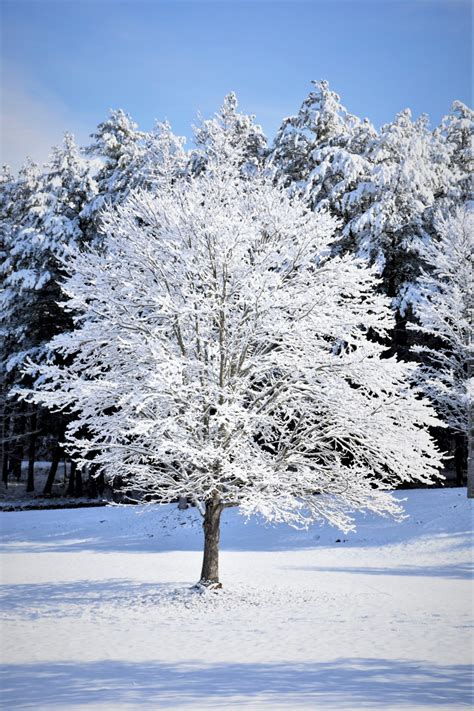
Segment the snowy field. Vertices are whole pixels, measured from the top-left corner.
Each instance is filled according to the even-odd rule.
[[[358,518],[358,533],[343,535],[326,526],[299,533],[284,526],[273,528],[244,519],[231,509],[223,515],[221,577],[225,587],[219,594],[198,595],[188,589],[199,577],[201,558],[201,529],[192,512],[178,513],[173,506],[150,509],[140,515],[138,508],[106,508],[2,513],[2,646],[3,652],[2,709],[33,708],[50,711],[62,709],[268,709],[381,709],[467,709],[472,699],[472,503],[465,499],[465,489],[400,491],[410,517],[401,524],[371,516]]]

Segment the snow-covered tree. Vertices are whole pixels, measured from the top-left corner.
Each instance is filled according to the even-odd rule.
[[[139,131],[137,126],[123,110],[111,111],[110,118],[99,125],[95,134],[91,134],[95,141],[85,149],[86,154],[102,163],[95,177],[98,188],[97,195],[84,207],[83,216],[91,219],[96,230],[100,230],[101,211],[108,206],[123,202],[132,191],[140,187],[152,191],[159,189],[162,183],[187,172],[189,158],[184,148],[185,138],[174,135],[168,122],[156,122],[155,127],[149,132]]]
[[[347,142],[346,120],[347,112],[340,102],[340,97],[334,92],[329,89],[328,81],[313,81],[314,88],[305,99],[296,115],[285,118],[278,130],[268,160],[274,171],[276,178],[287,186],[302,190],[306,188],[306,183],[315,166],[312,155],[323,146],[336,141],[340,144]]]
[[[348,531],[352,525],[351,512],[359,508],[396,516],[401,508],[387,490],[402,480],[430,483],[442,460],[425,427],[437,422],[432,408],[409,388],[411,366],[383,356],[383,347],[367,336],[369,330],[383,336],[392,326],[392,316],[385,298],[373,291],[374,271],[348,256],[332,258],[327,256],[335,222],[327,215],[314,215],[303,202],[254,171],[242,177],[240,152],[217,154],[197,178],[178,180],[155,194],[140,190],[103,216],[106,249],[103,253],[77,252],[71,259],[64,287],[69,311],[77,314],[75,331],[55,337],[50,346],[63,357],[63,364],[30,365],[30,374],[40,374],[37,391],[23,393],[28,399],[75,414],[65,437],[79,459],[89,457],[110,478],[120,472],[131,496],[164,502],[186,497],[203,515],[204,549],[201,585],[219,586],[218,559],[219,525],[222,509],[238,505],[244,514],[260,514],[268,520],[302,527],[315,520],[325,520]]]
[[[131,189],[139,187],[154,192],[171,183],[179,177],[187,173],[189,157],[184,148],[185,138],[176,135],[172,132],[170,124],[166,121],[162,122],[157,121],[153,130],[145,134],[143,151],[138,153],[130,168],[133,178],[130,184]]]
[[[63,272],[62,261],[72,246],[84,242],[82,218],[81,214],[83,207],[94,195],[95,187],[88,171],[87,163],[82,159],[71,135],[66,133],[63,146],[54,150],[50,161],[41,175],[35,164],[28,164],[22,171],[9,196],[10,211],[8,232],[5,240],[7,256],[3,264],[3,288],[1,298],[1,313],[2,323],[12,341],[12,351],[6,364],[7,370],[17,369],[28,356],[43,358],[47,350],[46,344],[52,336],[71,325],[70,317],[56,303],[62,297],[58,282]]]
[[[367,147],[366,156],[372,166],[369,175],[344,197],[344,210],[350,216],[345,224],[342,233],[346,246],[352,245],[353,253],[375,265],[381,277],[383,291],[391,298],[397,324],[390,338],[392,352],[408,357],[406,324],[411,318],[412,303],[417,297],[416,281],[421,269],[419,246],[428,238],[426,214],[433,207],[439,184],[439,172],[433,161],[437,146],[428,128],[425,116],[413,122],[409,109],[400,113],[393,122],[382,127],[379,136]]]
[[[305,183],[304,191],[309,204],[314,209],[329,209],[332,214],[340,219],[343,225],[350,221],[353,216],[347,208],[346,195],[357,189],[359,185],[369,179],[371,168],[371,164],[364,153],[368,144],[376,138],[376,131],[368,121],[360,122],[354,118],[349,133],[339,139],[314,150],[311,157],[311,171]]]
[[[25,275],[24,264],[19,264],[17,257],[23,243],[24,230],[32,229],[36,214],[40,207],[39,189],[40,173],[39,166],[29,159],[14,178],[8,170],[4,170],[0,192],[0,223],[2,256],[0,264],[0,377],[4,404],[2,422],[2,473],[3,483],[7,486],[9,473],[21,476],[21,464],[29,423],[24,403],[14,403],[9,396],[10,390],[20,377],[16,355],[23,347],[28,337],[29,304],[20,298],[20,283]],[[30,480],[28,488],[33,488]]]
[[[110,111],[110,117],[99,124],[95,132],[91,136],[94,140],[85,150],[85,154],[101,162],[95,177],[98,189],[97,194],[85,207],[84,214],[96,223],[97,229],[100,225],[100,213],[106,206],[122,201],[136,185],[136,175],[137,167],[143,155],[143,142],[146,134],[138,130],[137,125],[128,114],[120,109]]]
[[[419,281],[420,297],[414,309],[421,325],[413,326],[427,336],[424,344],[415,346],[414,350],[422,356],[423,365],[418,371],[417,382],[425,393],[434,403],[442,419],[456,435],[456,465],[458,469],[465,469],[467,441],[474,398],[474,382],[472,370],[473,347],[472,340],[473,292],[474,212],[467,206],[461,206],[449,215],[439,215],[435,223],[437,237],[423,246],[421,254],[428,268]],[[474,482],[469,482],[469,494],[474,497]]]
[[[3,337],[1,371],[8,390],[22,379],[22,366],[27,358],[33,357],[40,362],[49,357],[48,343],[53,336],[72,327],[71,315],[62,310],[58,303],[62,297],[59,282],[63,273],[63,261],[70,249],[84,243],[83,207],[94,196],[95,188],[86,163],[80,155],[71,134],[66,134],[63,146],[54,150],[50,161],[41,175],[37,166],[30,163],[21,171],[17,180],[10,182],[8,191],[3,200],[4,247],[6,256],[2,263],[2,289],[0,293],[0,327]],[[37,412],[31,412],[30,431],[37,431]],[[50,419],[49,426],[56,430],[62,428],[53,424]],[[29,489],[33,487],[31,471]]]
[[[260,126],[254,123],[255,116],[238,112],[238,102],[235,93],[231,92],[225,98],[222,106],[217,114],[213,118],[204,120],[200,125],[194,129],[194,137],[197,148],[190,157],[191,171],[195,176],[204,170],[208,163],[213,163],[216,159],[233,161],[238,150],[242,174],[250,174],[261,168],[267,155],[267,140]]]
[[[304,194],[312,209],[329,209],[332,214],[344,219],[343,198],[346,193],[353,190],[368,171],[367,161],[364,157],[367,147],[377,134],[368,120],[362,121],[348,113],[340,101],[339,95],[329,89],[328,81],[313,81],[314,88],[303,102],[298,114],[285,119],[277,133],[268,162],[277,178],[291,188]]]
[[[9,463],[11,407],[8,401],[9,381],[5,366],[9,352],[9,346],[5,324],[1,324],[0,329],[0,414],[1,430],[0,434],[2,467],[2,479],[6,486],[8,479]],[[1,170],[0,177],[0,264],[4,264],[7,258],[7,245],[8,237],[11,227],[11,197],[15,181],[9,166],[4,165]],[[3,287],[4,273],[0,281],[0,294],[2,293]]]
[[[432,216],[436,200],[448,193],[452,180],[445,134],[440,130],[435,137],[429,130],[425,116],[413,122],[409,110],[400,113],[393,122],[384,126],[379,135],[367,120],[363,121],[348,113],[335,92],[331,91],[326,81],[313,82],[314,88],[303,103],[298,114],[285,120],[277,136],[269,161],[277,177],[292,189],[302,195],[313,210],[326,209],[340,221],[332,249],[335,254],[352,253],[374,264],[381,279],[380,289],[391,298],[395,317],[395,327],[387,342],[393,353],[409,358],[409,341],[405,324],[411,319],[411,301],[416,298],[416,283],[421,267],[418,244],[429,237],[432,230]]]
[[[443,120],[439,132],[445,139],[448,156],[447,162],[452,176],[452,188],[448,194],[459,203],[474,199],[473,181],[474,169],[474,111],[460,101],[454,101],[451,111]]]

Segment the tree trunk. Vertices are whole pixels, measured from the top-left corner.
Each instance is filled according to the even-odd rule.
[[[97,490],[98,495],[103,496],[105,488],[105,481],[103,472],[101,472],[97,475],[96,476],[93,470],[94,478],[94,480]],[[94,467],[94,470],[96,470],[96,467]]]
[[[65,420],[61,419],[59,424],[56,428],[56,439],[52,454],[52,459],[47,479],[43,491],[43,495],[52,495],[52,488],[56,477],[63,452],[61,442],[64,437],[66,424]]]
[[[75,478],[75,496],[79,498],[83,496],[83,490],[82,471],[80,467],[76,467]]]
[[[26,425],[25,420],[24,407],[21,402],[20,405],[16,410],[12,420],[11,435],[13,439],[13,445],[10,450],[9,465],[9,472],[19,481],[21,478],[24,441],[24,437]]]
[[[28,451],[28,474],[26,492],[33,492],[35,488],[34,483],[34,471],[36,447],[36,441],[37,435],[36,431],[37,427],[37,416],[36,412],[33,412],[30,417],[30,431]]]
[[[462,433],[456,433],[454,437],[454,457],[456,477],[456,482],[457,486],[462,486],[465,484],[466,468],[466,446],[467,444],[465,435]]]
[[[220,517],[224,506],[215,498],[206,503],[205,515],[203,523],[204,537],[204,550],[202,570],[199,585],[209,588],[218,588],[222,587],[219,581],[219,551],[220,529]]]
[[[10,418],[9,414],[5,414],[2,425],[3,430],[2,437],[2,480],[6,488],[8,488],[9,455],[9,444],[8,440],[10,429]]]
[[[392,335],[392,354],[397,356],[402,359],[408,360],[407,355],[407,318],[401,314],[399,310],[396,310],[395,315],[395,326]]]
[[[70,467],[70,471],[67,490],[66,492],[66,496],[71,496],[72,498],[75,494],[75,481],[76,467],[76,463],[71,459]]]
[[[43,495],[50,495],[52,492],[52,488],[57,472],[59,464],[61,457],[61,449],[59,443],[57,443],[54,450],[51,464],[46,482],[43,491]]]
[[[93,465],[89,467],[87,486],[87,494],[89,498],[98,498],[98,492],[97,481],[94,475],[94,469]]]

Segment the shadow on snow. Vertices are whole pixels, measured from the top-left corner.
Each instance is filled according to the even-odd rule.
[[[3,617],[9,618],[13,615],[33,619],[39,616],[56,618],[81,612],[85,609],[97,608],[102,610],[106,604],[111,604],[113,608],[138,607],[142,604],[168,603],[185,599],[188,594],[191,600],[197,595],[191,591],[191,583],[187,586],[182,583],[168,583],[138,582],[131,579],[119,578],[104,580],[77,580],[70,582],[0,585],[0,608],[3,612]]]
[[[434,566],[416,566],[414,565],[390,567],[358,567],[288,566],[284,569],[293,570],[300,570],[311,571],[317,573],[345,573],[365,575],[396,576],[403,576],[416,577],[420,576],[433,577],[441,577],[449,579],[461,579],[472,580],[474,571],[474,564],[470,562],[465,563],[453,564]]]
[[[451,709],[456,705],[469,707],[471,696],[471,671],[468,665],[441,666],[397,660],[355,659],[339,659],[334,661],[318,663],[210,664],[108,661],[27,664],[21,665],[5,665],[1,671],[4,708],[14,708],[41,703],[43,708],[67,707],[82,703],[92,707],[101,703],[128,703],[137,708],[141,705],[180,704],[222,700],[237,696],[254,703],[261,699],[269,703],[287,703],[289,708],[299,703],[342,704],[364,705],[378,709],[394,703],[401,708],[415,704]]]

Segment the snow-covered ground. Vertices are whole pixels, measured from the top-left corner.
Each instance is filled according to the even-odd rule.
[[[201,595],[188,590],[201,571],[201,529],[192,512],[178,513],[174,507],[155,507],[140,514],[138,507],[16,512],[2,513],[2,583],[3,709],[32,708],[48,711],[68,709],[256,709],[372,709],[445,709],[469,708],[472,697],[472,503],[465,498],[465,489],[399,491],[410,517],[401,524],[372,516],[358,517],[358,532],[345,536],[326,526],[299,533],[285,526],[267,527],[251,519],[248,523],[233,510],[225,511],[222,536],[221,575],[225,587],[221,593]]]

